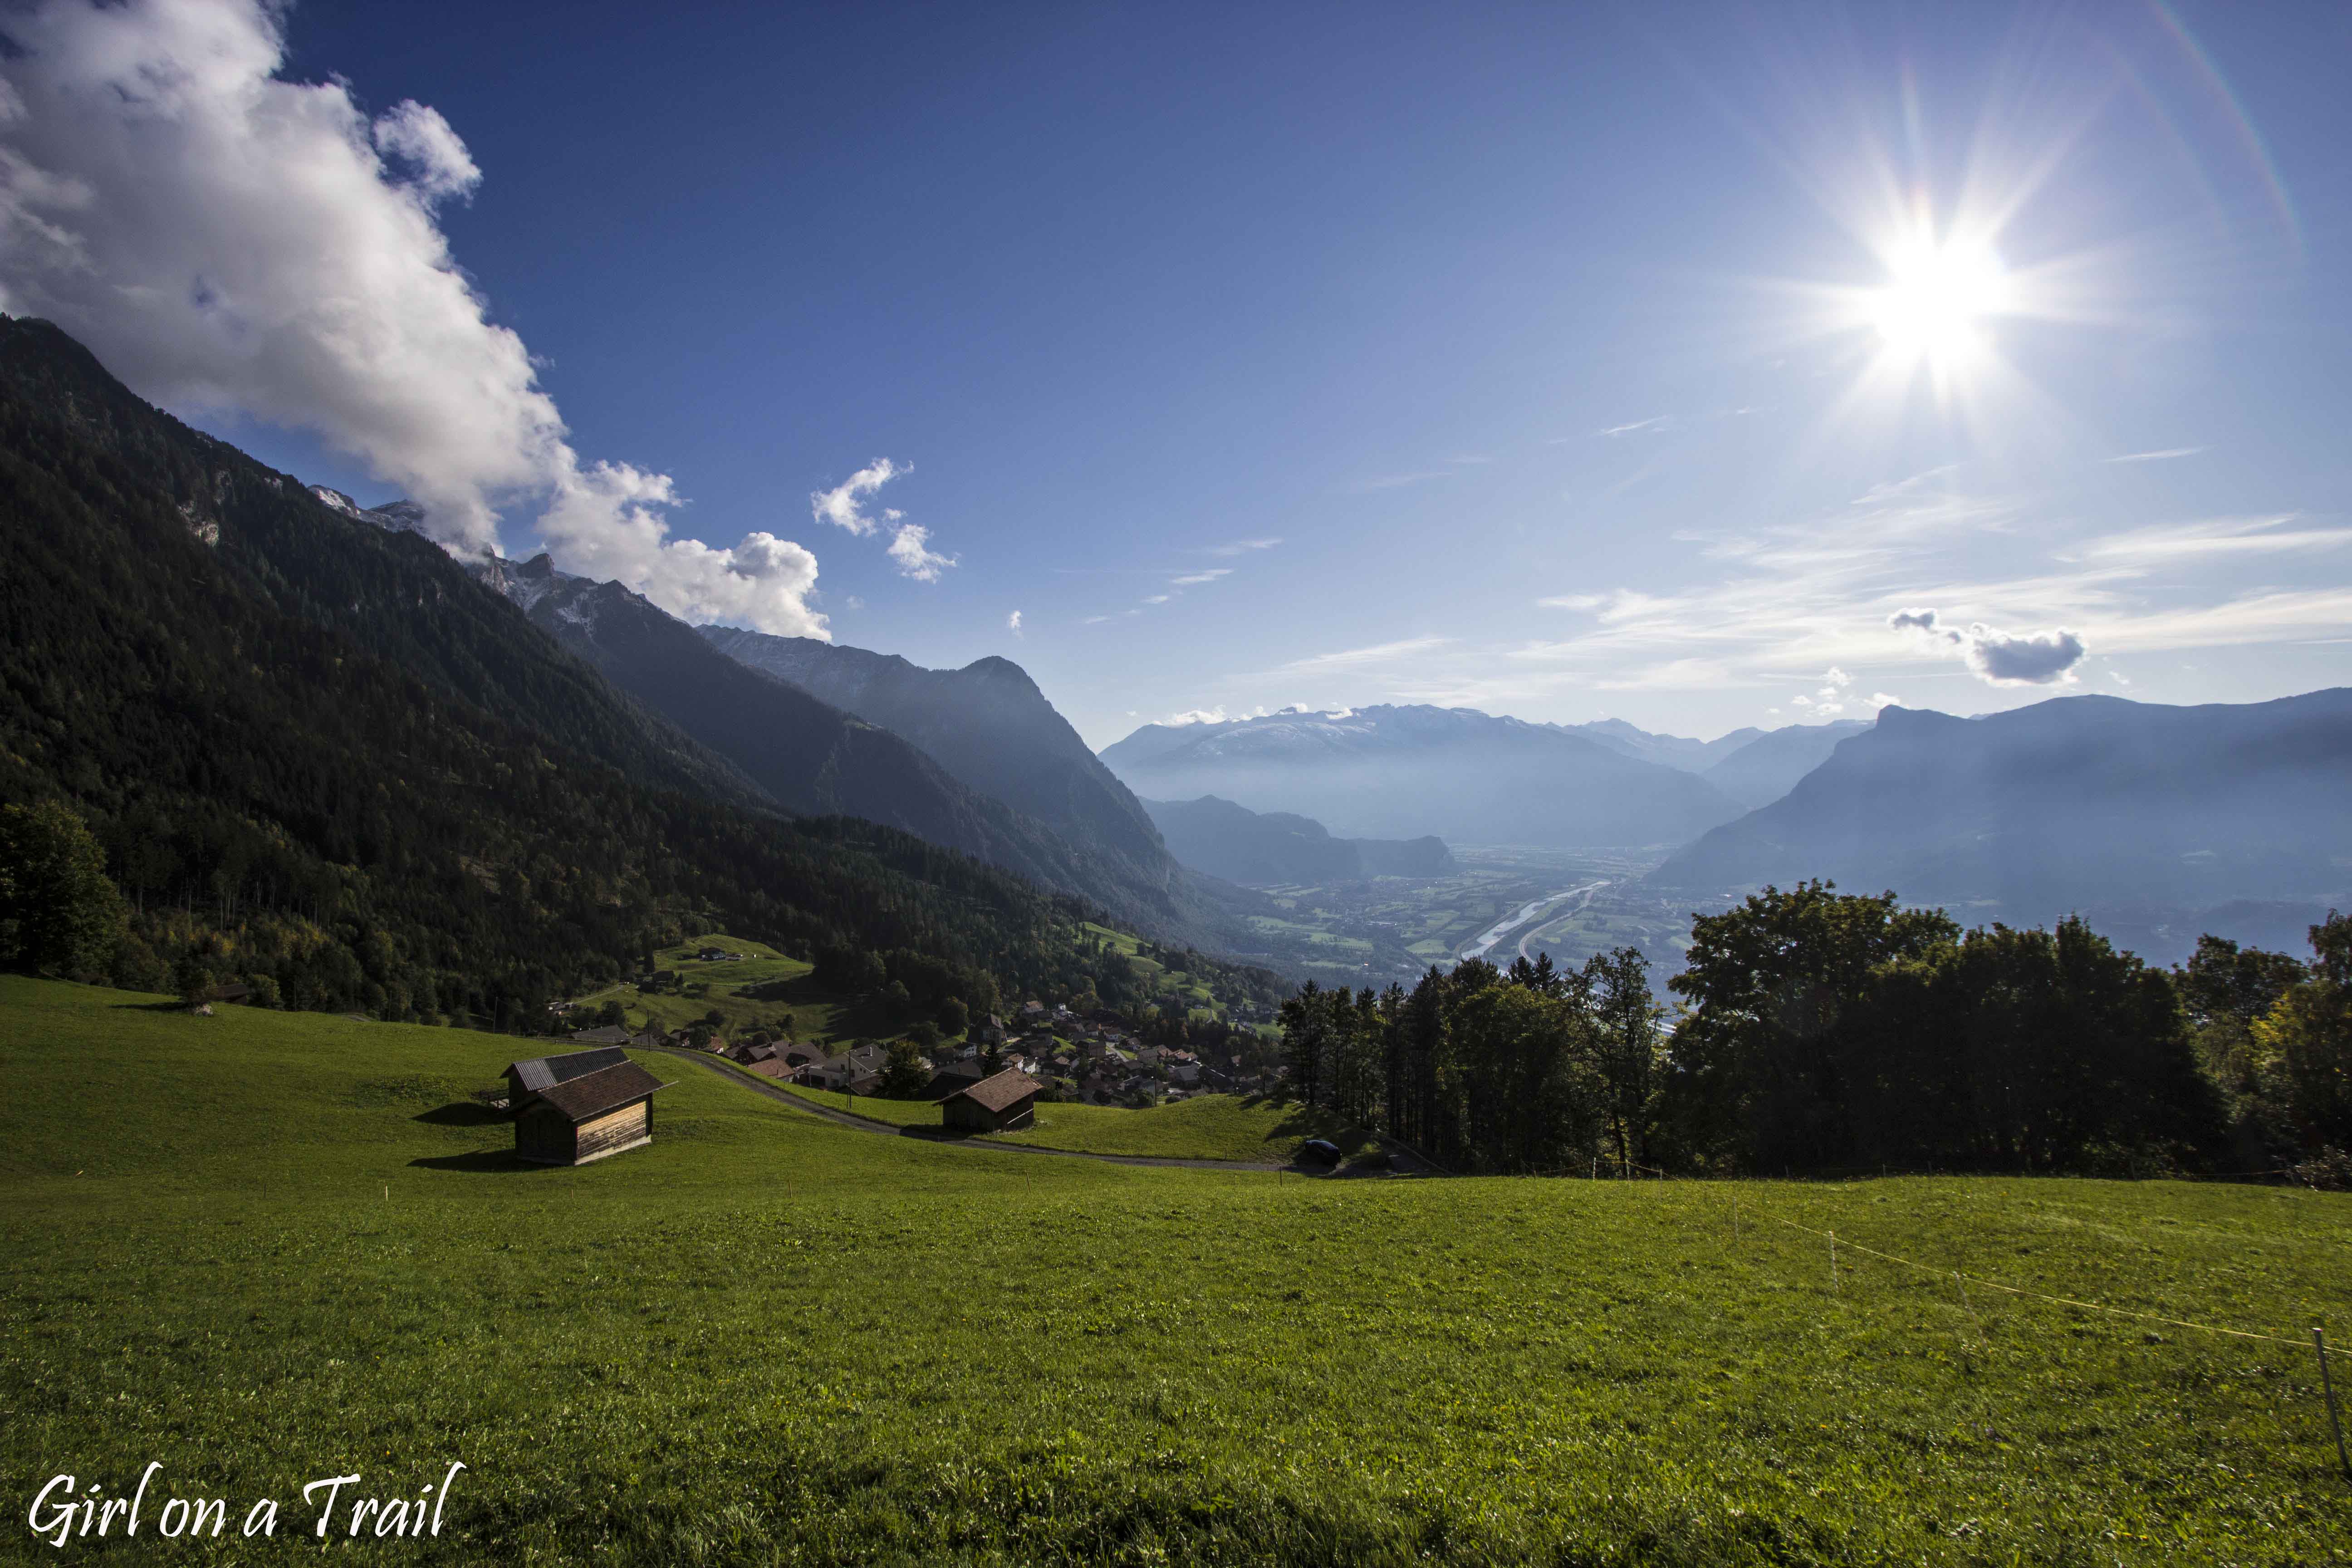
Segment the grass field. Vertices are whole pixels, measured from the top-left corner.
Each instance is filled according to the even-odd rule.
[[[999,1141],[1094,1153],[1254,1163],[1287,1163],[1309,1137],[1328,1137],[1349,1157],[1379,1147],[1362,1130],[1347,1127],[1294,1106],[1218,1094],[1142,1110],[1066,1102],[1037,1104],[1032,1128],[990,1135]],[[937,1103],[886,1100],[793,1085],[787,1090],[812,1102],[901,1126],[937,1127],[942,1122]]]
[[[0,1559],[247,1563],[317,1551],[301,1484],[356,1471],[362,1493],[412,1496],[464,1460],[437,1544],[336,1539],[339,1560],[393,1563],[2200,1563],[2300,1564],[2352,1562],[2352,1489],[2335,1471],[2309,1345],[2233,1340],[2042,1304],[1852,1255],[1856,1243],[2032,1289],[2251,1330],[2352,1342],[2352,1198],[2245,1186],[1907,1179],[1843,1186],[1499,1181],[1343,1182],[991,1153],[839,1129],[665,1055],[655,1144],[576,1171],[516,1168],[503,1124],[475,1124],[456,1097],[505,1064],[514,1043],[476,1034],[226,1008],[204,1020],[102,990],[0,978]],[[54,1552],[25,1528],[33,1495],[53,1473],[127,1493],[150,1460],[163,1463],[152,1495],[229,1500],[226,1536],[131,1554],[92,1539]],[[246,1507],[267,1494],[285,1510],[273,1542],[235,1540]],[[1832,1292],[1822,1240],[1776,1220],[1837,1231],[1851,1266]]]

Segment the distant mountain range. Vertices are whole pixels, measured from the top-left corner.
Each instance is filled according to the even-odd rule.
[[[1258,814],[1212,795],[1188,802],[1142,802],[1177,860],[1194,870],[1245,886],[1353,882],[1385,876],[1425,878],[1442,876],[1454,868],[1453,858],[1442,840],[1433,837],[1407,840],[1336,838],[1311,818],[1286,813]]]
[[[1610,719],[1577,725],[1547,725],[1562,732],[1585,736],[1638,760],[1656,763],[1688,772],[1704,773],[1709,767],[1767,732],[1751,727],[1734,731],[1712,742],[1645,731],[1622,720]]]
[[[1780,800],[1709,832],[1672,856],[1652,878],[1655,885],[1717,899],[1762,884],[1826,876],[1853,890],[1895,889],[1910,901],[1942,903],[1964,919],[2036,925],[2077,910],[2149,957],[2182,957],[2200,929],[2292,946],[2328,904],[2352,905],[2352,689],[2337,689],[2259,704],[2167,707],[2101,696],[2068,697],[1971,720],[1891,707],[1870,728],[1849,736]]]
[[[1738,804],[1690,771],[1628,754],[1622,745],[1578,732],[1472,710],[1416,705],[1371,707],[1337,713],[1296,712],[1217,723],[1145,726],[1101,752],[1102,760],[1139,795],[1159,800],[1215,795],[1257,811],[1297,812],[1351,837],[1398,838],[1434,834],[1453,842],[1574,846],[1677,844],[1739,815]]]

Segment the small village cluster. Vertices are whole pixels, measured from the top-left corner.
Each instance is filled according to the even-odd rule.
[[[965,1041],[940,1045],[928,1054],[932,1077],[919,1098],[941,1101],[989,1076],[985,1066],[992,1055],[1000,1068],[1021,1072],[1052,1098],[1106,1105],[1175,1102],[1201,1093],[1250,1092],[1269,1087],[1255,1078],[1242,1076],[1238,1057],[1216,1063],[1192,1050],[1148,1043],[1129,1033],[1124,1019],[1108,1010],[1087,1016],[1031,999],[1008,1020],[993,1014],[975,1024]],[[731,1042],[711,1039],[702,1047],[764,1078],[856,1096],[877,1095],[890,1062],[887,1047],[869,1040],[841,1049],[756,1035]],[[611,1026],[573,1031],[572,1039],[582,1047],[685,1047],[689,1037]]]

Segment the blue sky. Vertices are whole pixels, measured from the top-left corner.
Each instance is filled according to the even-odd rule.
[[[2170,702],[2253,700],[2352,681],[2352,351],[2346,303],[2352,13],[2340,6],[1422,6],[297,7],[279,36],[235,0],[134,5],[106,25],[157,59],[197,59],[187,97],[106,142],[81,125],[106,58],[79,5],[40,7],[0,140],[18,155],[0,277],[8,309],[58,316],[147,392],[278,464],[376,500],[426,486],[453,535],[635,581],[683,613],[808,630],[936,665],[1013,657],[1097,745],[1173,713],[1426,700],[1570,722],[1612,715],[1684,734],[1864,713],[1884,700],[1970,713],[2086,690]],[[183,185],[218,180],[219,200],[185,208],[139,175],[172,134]],[[359,140],[337,163],[248,107],[266,79],[315,136]],[[75,275],[25,237],[31,220],[88,231]],[[503,376],[494,403],[420,436],[433,416]],[[812,500],[885,459],[891,478],[813,510]],[[122,307],[182,277],[196,307]],[[474,305],[428,274],[455,265]]]

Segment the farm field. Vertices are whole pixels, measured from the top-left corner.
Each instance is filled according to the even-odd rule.
[[[722,932],[709,932],[656,953],[656,968],[676,973],[678,989],[648,994],[627,981],[574,998],[579,1012],[591,1013],[607,1001],[619,1001],[631,1028],[650,1024],[673,1032],[719,1011],[726,1037],[761,1027],[788,1038],[845,1045],[865,1038],[891,1039],[902,1032],[871,1000],[841,997],[818,990],[807,981],[812,966],[765,945]],[[739,962],[704,962],[692,956],[707,946],[743,954]],[[746,988],[774,986],[776,994],[758,997],[738,994]]]
[[[1301,1144],[1313,1136],[1330,1139],[1349,1157],[1379,1147],[1362,1130],[1337,1125],[1328,1116],[1271,1101],[1214,1094],[1141,1110],[1067,1102],[1037,1104],[1034,1127],[989,1136],[997,1141],[1086,1152],[1150,1157],[1285,1163],[1295,1158]],[[942,1119],[936,1102],[896,1101],[785,1084],[786,1091],[814,1103],[902,1126],[937,1127]]]
[[[226,1007],[206,1020],[123,993],[0,977],[0,1469],[10,1561],[144,1561],[84,1540],[56,1552],[19,1532],[40,1482],[59,1471],[125,1493],[152,1460],[161,1491],[231,1500],[227,1534],[152,1555],[192,1562],[268,1561],[317,1549],[300,1485],[355,1471],[367,1492],[412,1496],[463,1459],[438,1546],[339,1539],[348,1562],[1615,1563],[2319,1563],[2352,1562],[2352,1489],[2336,1471],[2307,1333],[2352,1343],[2352,1197],[2224,1184],[1903,1179],[1841,1185],[1482,1180],[1377,1182],[1046,1160],[874,1136],[799,1113],[664,1054],[654,1144],[575,1171],[517,1167],[504,1123],[478,1121],[460,1098],[528,1045],[487,1035]],[[2283,1337],[2240,1341],[1956,1286],[1950,1269],[2028,1289]],[[245,1504],[267,1494],[286,1510],[271,1542],[235,1540]],[[1920,1260],[1918,1271],[1852,1251],[1856,1244]],[[1834,1289],[1820,1230],[1842,1243]]]
[[[1382,986],[1392,981],[1409,982],[1431,965],[1447,966],[1493,925],[1533,900],[1597,879],[1609,884],[1584,904],[1579,919],[1553,918],[1538,928],[1551,938],[1528,943],[1529,953],[1550,948],[1557,963],[1580,963],[1589,954],[1622,945],[1641,945],[1664,973],[1681,967],[1679,942],[1687,942],[1688,910],[1657,907],[1622,891],[1654,868],[1657,857],[1622,851],[1454,846],[1456,870],[1444,878],[1391,879],[1328,887],[1291,886],[1255,889],[1268,908],[1248,917],[1265,947],[1327,984]],[[1495,946],[1488,958],[1506,965],[1517,952],[1523,928]]]

